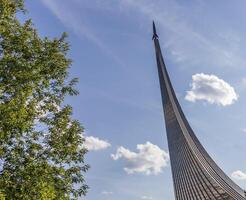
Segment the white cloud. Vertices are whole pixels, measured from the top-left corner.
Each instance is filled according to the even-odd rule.
[[[96,151],[105,149],[111,146],[111,144],[106,141],[100,139],[96,137],[90,136],[86,136],[88,137],[85,137],[84,147],[90,151]]]
[[[246,174],[243,172],[239,170],[236,171],[231,174],[232,178],[236,179],[237,180],[246,180]]]
[[[111,157],[115,160],[123,159],[127,167],[124,167],[124,169],[128,174],[141,173],[147,175],[154,174],[156,175],[162,172],[162,168],[166,167],[168,163],[169,159],[169,157],[168,153],[161,149],[156,145],[153,144],[149,142],[145,143],[147,144],[138,144],[137,147],[138,152],[133,152],[123,147],[122,146],[118,148],[116,154],[112,154]]]
[[[109,196],[109,195],[113,195],[113,192],[109,191],[102,191],[102,195]]]
[[[215,104],[219,105],[226,106],[233,104],[238,98],[238,96],[232,86],[223,80],[214,75],[207,75],[202,73],[200,74],[196,74],[192,76],[192,80],[191,89],[190,91],[187,91],[187,96],[186,94],[185,99],[189,101],[194,102],[198,100],[204,100],[211,104]]]
[[[143,200],[153,200],[153,197],[147,196],[145,196],[145,195],[140,198]]]

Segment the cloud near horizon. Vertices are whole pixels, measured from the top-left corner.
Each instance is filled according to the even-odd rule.
[[[145,196],[145,195],[140,198],[143,200],[153,200],[153,197],[147,196]]]
[[[191,90],[187,91],[187,93],[185,97],[185,99],[191,102],[195,102],[199,100],[207,101],[207,102],[211,104],[215,104],[223,106],[227,106],[233,104],[238,98],[238,96],[235,91],[233,87],[228,83],[214,75],[209,75],[201,73],[200,74],[196,74],[192,76]]]
[[[246,180],[246,174],[240,170],[236,170],[238,171],[234,171],[231,175],[231,177],[235,179],[236,180]]]
[[[85,138],[84,147],[89,151],[97,151],[106,149],[112,145],[108,142],[100,139],[96,137],[90,136],[86,136]]]
[[[149,142],[146,142],[146,144],[138,144],[137,147],[138,152],[133,152],[123,147],[122,146],[118,148],[116,153],[111,155],[112,159],[114,160],[118,160],[122,159],[124,162],[126,166],[124,169],[128,174],[141,173],[146,175],[150,175],[152,174],[156,175],[162,172],[162,169],[168,165],[169,159],[169,154],[155,145]]]
[[[102,193],[101,194],[106,196],[113,195],[113,192],[111,191],[102,191]]]

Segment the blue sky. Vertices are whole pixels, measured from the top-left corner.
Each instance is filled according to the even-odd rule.
[[[91,188],[85,200],[139,200],[143,199],[152,200],[174,199],[170,165],[167,154],[168,150],[164,123],[154,50],[152,40],[152,20],[156,21],[157,27],[164,56],[172,82],[184,111],[199,139],[221,168],[241,186],[246,189],[246,164],[245,159],[246,145],[246,42],[245,1],[241,0],[236,1],[222,0],[215,1],[209,0],[92,0],[41,0],[37,1],[27,1],[28,15],[32,20],[42,36],[56,37],[64,31],[68,33],[71,46],[70,56],[73,60],[71,71],[71,77],[79,77],[80,81],[77,87],[80,92],[79,96],[66,99],[74,108],[74,117],[80,120],[86,129],[87,145],[92,150],[85,159],[92,166],[85,179]],[[153,156],[154,160],[149,161],[147,156]]]

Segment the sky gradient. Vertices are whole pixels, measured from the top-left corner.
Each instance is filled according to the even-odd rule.
[[[29,12],[27,18],[31,17],[41,36],[56,37],[60,36],[62,32],[68,32],[71,48],[69,57],[74,61],[70,71],[71,77],[78,77],[80,81],[76,88],[81,92],[79,96],[65,99],[74,107],[74,118],[79,119],[86,130],[86,145],[91,150],[86,157],[86,162],[91,165],[91,169],[86,175],[86,180],[90,187],[89,194],[83,199],[90,200],[174,200],[173,189],[161,100],[152,35],[152,20],[155,20],[165,61],[174,87],[181,105],[190,123],[201,142],[220,167],[242,187],[246,189],[246,164],[245,159],[246,141],[246,24],[245,1],[241,0],[236,1],[222,0],[215,1],[209,0],[103,0],[41,0],[37,1],[26,1]]]

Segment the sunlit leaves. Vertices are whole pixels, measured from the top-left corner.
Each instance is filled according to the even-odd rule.
[[[83,175],[89,168],[84,162],[84,157],[86,150],[81,147],[84,140],[82,136],[83,128],[78,121],[71,118],[72,114],[72,107],[64,104],[64,98],[68,95],[76,95],[79,93],[73,88],[78,80],[74,79],[68,82],[68,70],[71,64],[71,60],[67,58],[67,53],[69,49],[69,45],[66,41],[66,33],[59,38],[52,39],[40,37],[34,28],[31,19],[21,24],[15,16],[16,12],[24,11],[23,0],[0,0],[0,189],[0,200],[4,199],[63,200],[76,199],[80,196],[85,195],[88,187],[85,183]]]

